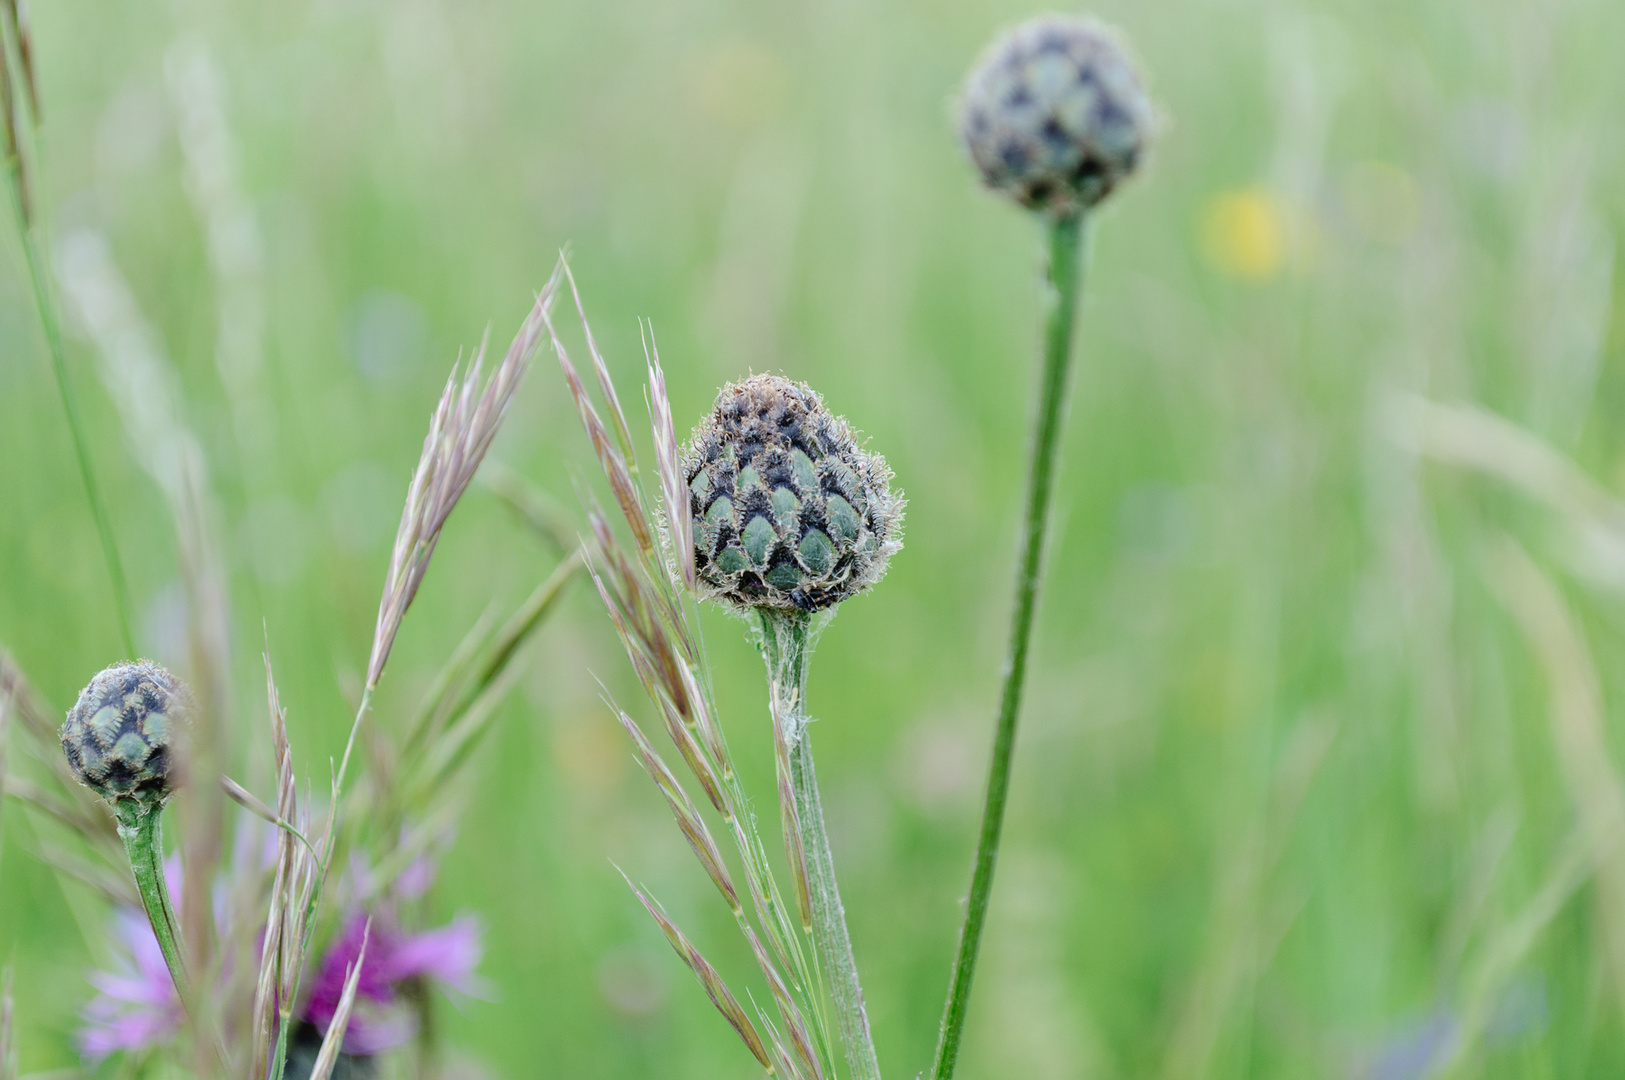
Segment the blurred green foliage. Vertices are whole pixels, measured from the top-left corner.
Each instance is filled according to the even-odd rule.
[[[994,907],[962,1077],[1419,1077],[1464,1019],[1481,1018],[1462,1076],[1615,1075],[1625,1064],[1625,970],[1608,945],[1625,914],[1585,872],[1543,921],[1520,923],[1578,832],[1587,794],[1553,738],[1596,665],[1603,745],[1623,760],[1620,572],[1558,514],[1470,470],[1418,459],[1392,431],[1395,394],[1478,402],[1546,440],[1610,490],[1625,477],[1625,295],[1614,252],[1624,221],[1625,8],[1608,0],[1107,3],[1095,7],[1133,41],[1167,121],[1151,169],[1107,206],[1097,232],[1038,649]],[[52,237],[104,233],[206,444],[232,578],[237,772],[265,785],[260,628],[267,630],[302,769],[320,785],[346,731],[396,515],[439,384],[487,326],[505,343],[566,242],[596,331],[632,408],[641,374],[638,316],[653,321],[680,427],[731,377],[771,369],[809,380],[890,459],[910,500],[906,548],[877,592],[844,608],[814,662],[811,703],[837,857],[882,1061],[899,1078],[928,1065],[969,863],[1002,649],[1035,360],[1038,234],[1025,216],[977,190],[946,119],[957,80],[994,29],[1031,11],[1008,3],[565,3],[303,0],[274,4],[62,0],[31,9],[44,108],[42,193]],[[749,960],[599,698],[598,676],[627,704],[640,701],[594,596],[580,589],[535,646],[534,665],[488,748],[436,902],[487,920],[491,996],[448,1015],[448,1039],[499,1076],[746,1078],[754,1065],[665,946],[610,864],[646,884],[740,989]],[[0,637],[58,708],[119,651],[110,592],[10,229],[0,270]],[[101,938],[99,909],[33,857],[27,815],[5,807],[0,959],[16,961],[23,1071],[73,1065],[72,1031]],[[378,724],[400,724],[443,656],[489,603],[516,606],[555,558],[477,486],[455,515],[381,691]],[[69,357],[136,602],[140,648],[179,665],[177,557],[162,500],[132,459],[87,336],[75,330]],[[594,468],[557,371],[543,355],[493,454],[568,505]],[[759,667],[736,622],[717,614],[708,635],[725,722],[770,814],[770,743]],[[1583,637],[1556,669],[1538,659],[1552,632],[1515,599],[1549,595],[1508,569],[1507,534],[1530,549]],[[264,358],[245,412],[217,358],[245,346]],[[197,103],[220,105],[231,142],[210,149]],[[200,183],[196,155],[236,164],[223,189]],[[221,345],[221,313],[250,343]],[[1620,766],[1581,753],[1608,785]]]

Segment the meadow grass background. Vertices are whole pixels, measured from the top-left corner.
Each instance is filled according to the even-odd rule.
[[[1624,894],[1618,888],[1625,626],[1617,506],[1585,521],[1475,470],[1415,453],[1402,395],[1483,405],[1571,458],[1607,492],[1625,485],[1625,285],[1614,264],[1625,217],[1625,7],[1605,0],[1367,0],[1096,4],[1134,43],[1166,122],[1151,167],[1099,215],[1040,631],[1003,858],[961,1074],[964,1078],[1422,1077],[1430,1050],[1471,1032],[1459,1076],[1614,1076],[1625,1061]],[[209,457],[232,581],[236,772],[266,789],[259,650],[266,627],[302,768],[320,782],[347,729],[400,501],[438,388],[460,348],[509,338],[564,243],[624,396],[641,381],[638,316],[652,320],[683,429],[726,380],[769,369],[811,382],[889,458],[910,501],[906,547],[880,589],[845,606],[817,653],[810,701],[839,869],[883,1065],[899,1078],[927,1067],[968,873],[1006,623],[1036,351],[1038,232],[1026,216],[979,191],[947,122],[956,83],[992,31],[1034,10],[1017,4],[293,0],[276,4],[60,0],[31,8],[44,105],[42,196],[53,237],[102,233],[180,383]],[[447,1014],[448,1039],[496,1076],[747,1078],[754,1066],[627,892],[611,861],[651,888],[738,988],[754,988],[738,938],[600,700],[596,675],[629,704],[640,700],[596,599],[580,587],[534,646],[533,665],[483,752],[435,903],[486,920],[491,997]],[[59,709],[120,650],[108,585],[10,228],[0,258],[0,638]],[[0,827],[0,959],[16,963],[24,1073],[75,1065],[72,1032],[100,946],[98,909],[34,858],[28,816],[9,804]],[[456,513],[390,666],[376,721],[399,724],[439,662],[489,603],[515,606],[556,559],[478,486]],[[134,595],[141,652],[181,664],[177,556],[158,490],[133,462],[89,339],[75,330],[68,355]],[[492,455],[575,511],[575,485],[596,471],[552,359],[542,355]],[[769,815],[770,742],[759,666],[736,622],[716,614],[707,636],[729,734]],[[264,366],[231,401],[221,350]],[[1511,435],[1473,442],[1481,459],[1529,460]],[[218,106],[230,142],[212,142],[195,117]]]

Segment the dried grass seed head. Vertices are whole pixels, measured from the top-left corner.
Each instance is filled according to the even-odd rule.
[[[174,788],[175,746],[192,718],[193,698],[188,686],[161,666],[148,660],[118,663],[99,672],[79,696],[61,730],[61,743],[75,777],[107,801],[134,800],[150,806],[164,803]]]
[[[1020,24],[997,39],[984,53],[968,76],[960,105],[959,132],[963,144],[988,186],[1032,210],[1059,215],[1082,212],[1100,201],[1139,166],[1152,133],[1155,113],[1126,51],[1100,22],[1077,16],[1041,15]]]
[[[697,578],[708,592],[741,608],[821,610],[868,589],[883,576],[889,557],[901,547],[902,499],[890,489],[891,470],[881,456],[864,451],[844,419],[832,415],[810,387],[766,373],[722,388],[711,415],[696,429],[681,455],[682,473],[690,494]]]

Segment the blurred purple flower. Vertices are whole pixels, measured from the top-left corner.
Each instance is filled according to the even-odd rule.
[[[415,1034],[414,1018],[401,1001],[399,986],[414,980],[430,980],[466,994],[479,994],[479,982],[474,973],[483,952],[482,927],[476,918],[463,915],[444,927],[417,934],[404,933],[387,917],[374,917],[358,984],[357,1001],[343,1045],[346,1055],[371,1056],[408,1042]],[[143,911],[128,907],[114,914],[113,939],[120,947],[115,971],[92,971],[87,979],[99,993],[85,1008],[78,1042],[85,1057],[94,1063],[119,1050],[136,1051],[165,1045],[180,1034],[185,1016],[159,946]],[[367,915],[354,911],[317,962],[298,1018],[324,1034],[335,1015],[350,967],[355,963],[367,931]],[[182,895],[178,858],[165,863],[171,896]],[[216,931],[226,937],[224,893],[215,896]],[[434,867],[431,860],[413,870],[422,885],[433,879]]]
[[[143,912],[126,908],[115,915],[114,933],[127,950],[120,972],[94,971],[88,978],[99,993],[84,1010],[85,1025],[78,1034],[81,1051],[90,1061],[98,1061],[118,1050],[137,1050],[167,1043],[179,1033],[185,1016],[157,941]]]
[[[482,929],[475,918],[464,916],[441,928],[419,934],[405,934],[376,918],[368,934],[366,916],[353,914],[323,958],[300,1016],[325,1033],[337,1010],[348,973],[360,953],[364,936],[368,942],[357,989],[357,1006],[352,1013],[344,1044],[346,1054],[373,1055],[410,1041],[415,1032],[411,1017],[394,1007],[399,1004],[397,989],[400,984],[418,978],[435,980],[465,993],[475,993],[476,983],[474,972],[482,953]]]

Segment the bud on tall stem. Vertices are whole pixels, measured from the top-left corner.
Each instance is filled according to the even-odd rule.
[[[704,594],[729,603],[760,631],[775,727],[788,768],[789,805],[785,807],[787,846],[816,957],[832,1000],[845,1055],[854,1080],[879,1080],[880,1073],[838,887],[817,786],[805,699],[808,665],[815,639],[842,601],[869,589],[884,574],[890,556],[901,547],[902,498],[890,488],[891,470],[881,456],[863,450],[854,432],[808,386],[765,373],[723,388],[712,412],[681,451],[682,477],[690,495],[696,576]]]
[[[1051,15],[1031,19],[996,39],[969,73],[961,100],[960,138],[986,185],[1033,212],[1046,227],[1049,260],[1044,300],[1043,368],[1028,476],[1027,500],[1009,646],[973,877],[932,1073],[933,1080],[950,1080],[954,1072],[990,898],[1009,787],[1015,737],[1041,577],[1055,462],[1063,420],[1088,212],[1140,166],[1152,133],[1154,112],[1128,55],[1104,26],[1091,19]]]
[[[61,729],[61,742],[70,766],[78,779],[107,802],[117,816],[118,828],[144,908],[182,1002],[191,1010],[194,1001],[180,945],[180,927],[164,876],[161,813],[176,786],[175,745],[189,725],[194,699],[185,684],[159,665],[145,660],[117,664],[101,671],[81,693]]]

